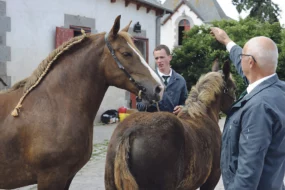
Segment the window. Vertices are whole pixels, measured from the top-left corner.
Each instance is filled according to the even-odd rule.
[[[186,31],[190,30],[190,22],[188,20],[184,19],[180,21],[178,25],[178,45],[182,45],[183,36],[183,32]]]
[[[133,39],[134,43],[143,56],[143,57],[146,61],[147,63],[148,61],[148,56],[149,58],[148,51],[148,43],[149,43],[147,38],[139,37],[134,37]]]
[[[84,33],[91,33],[91,28],[90,27],[86,27],[78,26],[70,25],[70,30],[71,28],[74,32],[74,38],[75,36],[79,36],[83,33],[81,33],[81,29],[82,29],[86,32]]]
[[[56,31],[55,48],[59,47],[61,45],[65,42],[76,36],[78,36],[82,34],[81,32],[81,28],[85,30],[86,33],[91,33],[91,29],[88,27],[75,26],[71,25],[70,28],[68,28],[56,27]]]

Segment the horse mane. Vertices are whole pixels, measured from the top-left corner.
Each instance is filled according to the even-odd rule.
[[[17,90],[17,89],[24,88],[23,93],[23,95],[15,108],[12,112],[13,117],[14,116],[18,116],[19,109],[22,107],[21,103],[29,92],[33,90],[35,87],[39,85],[39,84],[48,72],[51,66],[58,58],[61,55],[72,47],[76,44],[78,44],[83,41],[86,37],[87,35],[83,29],[82,32],[81,30],[82,34],[81,36],[75,37],[64,43],[60,46],[51,52],[48,57],[41,62],[37,68],[32,74],[32,75],[20,81],[15,84],[9,89],[2,93],[6,93]]]
[[[16,83],[9,89],[1,93],[7,93],[13,91],[14,91],[20,88],[24,88],[24,93],[26,93],[29,89],[33,87],[33,88],[36,87],[48,72],[50,67],[58,58],[61,55],[72,47],[76,44],[80,43],[87,36],[84,32],[82,36],[75,37],[64,43],[60,46],[51,52],[46,59],[43,60],[30,76]]]
[[[36,83],[41,81],[44,76],[42,76],[43,73],[47,74],[49,68],[52,64],[62,53],[67,51],[68,50],[76,44],[78,44],[87,36],[84,32],[83,35],[72,38],[69,41],[65,42],[60,46],[51,52],[46,59],[43,60],[30,76],[16,83],[10,88],[6,90],[0,91],[0,95],[2,93],[8,93],[17,90],[21,88],[24,88],[24,93],[28,90]],[[131,35],[129,33],[125,32],[120,32],[120,35],[125,38],[127,42],[133,46],[138,52],[140,52],[136,47],[131,39]]]
[[[21,88],[24,88],[23,93],[23,95],[15,108],[12,112],[12,116],[18,116],[20,108],[22,107],[22,103],[27,94],[35,88],[41,82],[44,77],[48,72],[52,64],[56,61],[58,57],[68,50],[76,44],[78,44],[84,40],[87,36],[91,36],[89,34],[87,35],[83,29],[82,31],[82,35],[77,37],[75,37],[64,43],[56,49],[50,53],[48,57],[40,63],[38,67],[32,74],[32,75],[20,81],[15,84],[9,89],[0,93],[8,93],[12,91],[14,91]],[[139,52],[138,50],[131,39],[131,36],[126,32],[121,31],[119,34],[134,48]],[[97,35],[99,34],[94,34]]]
[[[186,112],[191,116],[189,117],[201,116],[207,113],[207,108],[208,108],[212,102],[216,99],[216,95],[220,93],[221,93],[222,90],[224,86],[224,80],[221,72],[210,72],[206,74],[201,76],[195,86],[192,87],[188,97],[186,101],[185,107],[183,108],[184,112]]]

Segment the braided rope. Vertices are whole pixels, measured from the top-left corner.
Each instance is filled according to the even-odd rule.
[[[43,72],[37,80],[30,88],[26,90],[24,94],[19,101],[17,105],[12,112],[11,115],[15,117],[19,116],[20,108],[22,107],[22,103],[25,98],[29,93],[30,92],[40,83],[44,76],[48,73],[49,69],[52,64],[58,57],[59,56],[64,52],[74,45],[79,43],[87,36],[84,30],[82,28],[81,30],[82,34],[81,38],[69,44],[68,43],[64,45],[62,49],[60,48],[56,49],[56,54],[53,58],[48,64],[47,66]]]
[[[159,113],[160,111],[160,110],[158,102],[156,102],[157,110]]]

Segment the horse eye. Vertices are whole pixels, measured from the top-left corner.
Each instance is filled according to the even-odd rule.
[[[132,54],[128,52],[123,52],[125,53],[121,53],[126,57],[131,57],[132,55]]]

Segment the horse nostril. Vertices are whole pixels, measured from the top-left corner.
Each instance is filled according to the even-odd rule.
[[[160,85],[156,87],[155,90],[155,94],[159,94],[160,93],[162,89]]]

